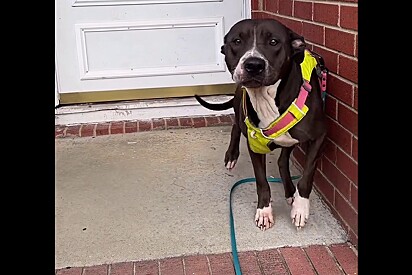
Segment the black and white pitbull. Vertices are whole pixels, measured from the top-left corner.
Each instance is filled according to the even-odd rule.
[[[227,102],[215,104],[209,103],[194,95],[201,105],[212,110],[222,110],[234,107],[235,122],[232,128],[230,143],[225,155],[224,163],[227,169],[233,169],[239,156],[239,146],[241,133],[248,139],[254,138],[248,134],[245,122],[245,113],[256,127],[264,129],[286,111],[299,94],[303,83],[302,73],[300,64],[303,60],[306,46],[304,38],[274,19],[246,19],[234,24],[224,38],[224,44],[221,48],[221,53],[225,55],[225,61],[234,81],[238,84],[234,97]],[[292,223],[299,229],[305,225],[309,216],[309,198],[312,188],[314,175],[326,134],[325,116],[323,110],[323,103],[318,76],[314,69],[308,81],[312,88],[307,96],[305,104],[308,108],[306,115],[296,124],[285,133],[273,139],[268,146],[270,150],[281,148],[278,164],[280,175],[283,182],[286,200],[291,206],[291,214]],[[258,202],[255,218],[256,226],[263,230],[270,228],[274,223],[271,204],[271,193],[266,174],[266,154],[257,153],[253,151],[248,142],[248,148],[256,180]],[[289,158],[296,144],[303,144],[306,151],[306,157],[302,176],[298,182],[296,188],[291,178],[289,166]]]

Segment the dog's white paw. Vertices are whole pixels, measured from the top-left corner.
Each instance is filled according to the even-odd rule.
[[[231,170],[235,167],[237,160],[232,160],[234,161],[229,161],[226,165],[226,169],[230,171]]]
[[[268,207],[263,207],[263,209],[259,209],[259,207],[256,211],[255,220],[257,228],[258,227],[263,231],[272,227],[274,223],[274,218],[272,214],[272,208],[270,203]]]
[[[294,197],[292,200],[292,204],[291,215],[292,223],[299,229],[305,226],[309,217],[310,202],[309,199],[304,198],[300,196],[298,190],[296,190]]]

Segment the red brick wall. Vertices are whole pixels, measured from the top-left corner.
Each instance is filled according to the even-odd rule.
[[[327,114],[328,134],[324,155],[319,162],[318,169],[315,175],[315,188],[323,197],[335,216],[341,223],[347,231],[350,240],[354,245],[358,245],[358,157],[357,153],[358,139],[358,71],[357,67],[358,61],[358,0],[339,0],[310,1],[288,0],[252,0],[252,18],[273,18],[280,21],[300,35],[304,36],[309,48],[322,55],[329,70],[326,103],[325,109]],[[302,167],[304,163],[304,152],[301,147],[294,151],[294,158]]]

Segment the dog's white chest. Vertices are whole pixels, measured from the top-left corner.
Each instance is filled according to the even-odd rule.
[[[272,122],[280,116],[280,114],[275,102],[275,98],[277,90],[280,80],[273,85],[256,88],[245,88],[248,94],[251,101],[253,107],[257,114],[260,121],[258,127],[261,128],[266,128]],[[291,137],[288,132],[272,140],[279,145],[288,147],[293,145],[299,142],[299,141]]]

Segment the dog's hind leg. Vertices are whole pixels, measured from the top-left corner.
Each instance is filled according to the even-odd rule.
[[[285,197],[287,201],[290,206],[293,202],[293,196],[295,192],[295,187],[293,182],[292,181],[290,173],[290,169],[289,164],[290,156],[295,146],[290,146],[292,147],[282,147],[280,155],[278,159],[278,163],[279,171],[283,184],[284,187]]]
[[[236,122],[232,127],[231,133],[231,137],[229,146],[225,154],[225,160],[224,158],[225,167],[229,170],[233,169],[234,168],[236,163],[239,156],[239,149],[241,133],[241,129]]]
[[[274,220],[272,212],[271,201],[271,192],[269,184],[266,177],[266,154],[258,154],[253,152],[248,145],[249,154],[251,158],[252,163],[255,176],[258,200],[257,208],[255,218],[255,222],[257,227],[264,231],[264,230],[268,229],[273,226]]]
[[[303,227],[306,223],[309,217],[309,197],[312,190],[313,184],[313,179],[315,171],[316,171],[317,163],[322,154],[322,149],[326,135],[325,133],[313,141],[309,141],[307,146],[305,163],[302,178],[299,180],[292,205],[291,215],[292,223],[298,228]]]

